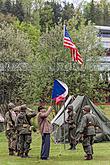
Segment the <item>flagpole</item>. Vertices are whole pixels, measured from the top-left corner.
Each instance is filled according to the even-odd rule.
[[[63,102],[64,112],[64,150],[65,148],[65,131],[66,133],[65,124],[66,124],[65,117],[65,109],[66,109],[65,105],[65,101],[66,97],[68,94],[68,86],[64,83],[61,81],[56,79],[55,81],[54,79],[54,84],[52,92],[52,99],[55,99],[56,103],[57,104],[62,101],[63,101],[62,104]]]
[[[66,148],[65,141],[66,143],[65,138],[66,131],[65,126],[66,122],[65,121],[65,108],[66,110],[65,105],[65,98],[63,103],[64,105],[64,151]],[[65,28],[66,26],[64,21],[63,32],[63,39],[65,36]],[[63,46],[64,44],[64,39],[63,41]],[[64,53],[65,55],[65,50]]]
[[[64,21],[63,32],[63,39],[65,36],[65,30],[66,26]],[[73,61],[71,60],[71,64],[73,70]],[[71,58],[72,60],[72,50],[70,50],[71,56]],[[64,44],[64,39],[63,41],[63,46]],[[65,54],[65,49],[64,51],[64,56]]]
[[[65,138],[66,133],[66,129],[65,124],[66,126],[65,115],[65,109],[66,111],[65,103],[65,99],[64,102],[64,151],[66,148],[66,143],[65,145],[66,141],[66,136]]]
[[[65,23],[63,27],[64,31],[63,29],[63,34],[65,37]]]

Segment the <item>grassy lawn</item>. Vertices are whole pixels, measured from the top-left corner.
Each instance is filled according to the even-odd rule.
[[[51,141],[50,160],[45,160],[47,161],[40,160],[40,148],[41,142],[40,135],[36,133],[33,133],[33,141],[31,145],[32,150],[30,152],[30,156],[31,154],[32,158],[22,158],[22,159],[16,156],[8,156],[7,141],[7,140],[5,137],[4,133],[0,133],[0,165],[40,165],[110,165],[110,144],[109,142],[105,143],[98,143],[94,144],[94,159],[90,161],[87,161],[83,160],[84,153],[81,144],[78,144],[77,149],[76,151],[69,151],[68,149],[69,147],[67,143],[66,146],[66,150],[64,150],[64,145],[62,144],[54,144],[53,140],[51,140]],[[106,115],[110,120],[110,106],[100,106],[105,116]]]
[[[50,160],[45,160],[47,161],[41,160],[39,159],[40,155],[40,145],[41,143],[39,134],[33,133],[33,141],[31,146],[32,150],[30,152],[30,156],[31,154],[32,158],[20,158],[16,156],[8,156],[7,147],[7,143],[4,133],[0,133],[0,165],[37,165],[35,164],[44,165],[83,165],[110,165],[110,143],[100,143],[94,144],[94,159],[90,161],[87,161],[83,160],[83,157],[84,153],[81,144],[78,144],[77,149],[76,151],[71,151],[67,150],[69,146],[66,143],[66,150],[64,150],[64,145],[62,144],[54,144],[52,139],[51,141]]]
[[[100,105],[99,107],[106,117],[110,119],[110,105],[105,105],[107,106],[103,105]]]

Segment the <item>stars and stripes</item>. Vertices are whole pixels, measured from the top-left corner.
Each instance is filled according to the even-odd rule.
[[[70,50],[72,60],[79,63],[79,64],[83,64],[83,60],[79,52],[78,51],[78,50],[75,45],[72,41],[72,40],[67,30],[65,24],[64,27],[64,38],[63,42],[64,40],[63,44],[65,48],[69,48]]]

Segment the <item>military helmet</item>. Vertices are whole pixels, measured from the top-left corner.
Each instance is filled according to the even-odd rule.
[[[13,109],[15,106],[11,101],[8,105],[8,109]]]
[[[90,112],[90,106],[88,105],[86,105],[81,109],[86,112]]]
[[[20,106],[16,106],[13,110],[16,112],[20,112],[21,107]]]
[[[72,111],[73,110],[73,106],[72,105],[68,105],[68,112]]]
[[[22,111],[26,111],[27,109],[27,108],[26,104],[22,104],[24,105],[21,105],[20,110]]]

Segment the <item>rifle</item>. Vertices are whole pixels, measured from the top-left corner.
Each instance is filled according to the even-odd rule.
[[[15,121],[12,120],[12,116],[10,110],[9,112],[9,116],[11,120],[14,130],[15,130]]]

